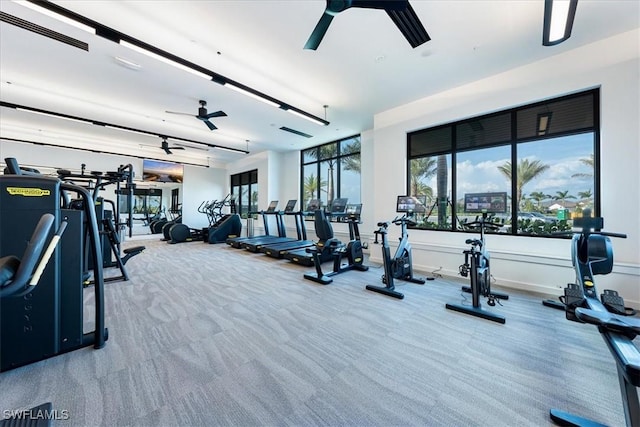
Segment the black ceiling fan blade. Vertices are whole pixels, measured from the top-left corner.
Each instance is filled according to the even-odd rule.
[[[163,149],[165,152],[165,153],[170,155],[171,154],[172,154],[171,150],[169,148],[165,147],[163,147]]]
[[[223,117],[228,115],[225,112],[221,111],[217,111],[215,112],[209,113],[201,117],[208,119],[216,117]]]
[[[171,146],[173,147],[169,147],[169,149],[174,150],[185,150],[185,148],[181,146]]]
[[[394,10],[386,9],[387,13],[410,44],[414,48],[430,40],[431,39],[411,5],[407,2],[406,7],[402,10]]]
[[[213,124],[213,123],[206,119],[202,120],[207,126],[212,131],[218,128]]]
[[[312,50],[316,50],[323,38],[326,33],[333,18],[333,15],[329,13],[325,10],[325,11],[320,19],[306,43],[304,49]]]
[[[350,7],[366,8],[373,9],[396,10],[398,11],[406,9],[409,0],[354,0],[351,3]]]

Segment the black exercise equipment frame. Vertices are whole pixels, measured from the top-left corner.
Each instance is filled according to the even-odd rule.
[[[615,361],[625,417],[626,426],[640,426],[640,406],[637,389],[640,385],[640,351],[632,341],[640,333],[640,320],[610,312],[600,299],[607,295],[607,291],[599,298],[593,275],[611,273],[613,265],[613,252],[608,237],[626,238],[626,234],[602,232],[604,221],[602,217],[590,218],[590,210],[585,210],[582,217],[574,220],[573,226],[582,230],[572,236],[572,261],[576,274],[576,283],[565,288],[565,304],[567,320],[596,325]],[[550,409],[550,418],[559,425],[600,425],[599,423],[556,409]],[[615,291],[608,291],[616,295]],[[567,234],[562,232],[554,234]]]
[[[464,242],[471,245],[471,248],[463,251],[465,258],[465,262],[460,267],[460,274],[464,277],[470,276],[470,286],[462,286],[462,292],[471,292],[472,298],[472,306],[466,305],[448,303],[444,306],[448,309],[503,324],[507,321],[504,316],[486,310],[481,306],[480,297],[484,297],[488,299],[488,305],[492,306],[496,306],[496,299],[508,299],[508,295],[501,293],[491,291],[490,254],[486,248],[485,233],[485,228],[497,229],[499,226],[491,222],[487,221],[487,213],[483,212],[482,217],[477,221],[467,223],[467,225],[472,227],[477,226],[480,231],[480,239],[468,239]]]
[[[421,285],[426,282],[425,279],[414,277],[413,273],[412,254],[412,249],[408,239],[407,226],[414,226],[418,224],[411,218],[413,212],[407,212],[403,216],[395,218],[391,223],[401,226],[401,234],[400,241],[393,258],[391,257],[388,239],[388,230],[389,222],[380,222],[376,225],[380,228],[374,232],[375,236],[374,243],[378,243],[378,236],[382,237],[382,247],[384,274],[381,279],[384,286],[366,285],[365,289],[399,299],[403,299],[405,295],[395,290],[394,279],[397,279]],[[427,278],[426,280],[433,280],[433,278]]]
[[[321,250],[316,246],[305,249],[312,254],[314,265],[316,271],[315,275],[307,273],[302,276],[306,279],[325,285],[332,283],[331,277],[351,270],[364,271],[368,271],[369,267],[363,263],[364,259],[363,248],[358,225],[359,219],[359,215],[354,213],[343,215],[344,219],[348,223],[350,239],[346,245],[336,240],[332,243],[334,247],[330,249],[333,257],[333,268],[331,273],[324,274],[322,270],[320,255]],[[347,259],[347,263],[342,265],[342,260],[346,254]],[[318,210],[315,215],[324,215],[323,210]]]

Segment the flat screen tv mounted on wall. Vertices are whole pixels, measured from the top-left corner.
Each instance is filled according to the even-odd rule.
[[[183,183],[184,166],[181,164],[156,160],[143,159],[143,181],[161,182]]]

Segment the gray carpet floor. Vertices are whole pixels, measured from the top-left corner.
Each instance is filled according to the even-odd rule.
[[[540,296],[509,290],[510,299],[491,309],[507,317],[504,325],[444,309],[447,302],[470,304],[470,295],[462,296],[459,282],[441,278],[423,285],[397,283],[406,299],[398,300],[364,290],[365,284],[379,284],[383,269],[375,265],[367,272],[350,272],[336,276],[327,287],[302,279],[311,269],[229,247],[196,242],[172,245],[149,239],[146,251],[127,263],[131,281],[108,283],[105,290],[109,340],[102,350],[86,348],[0,374],[0,410],[25,408],[51,400],[55,409],[67,411],[68,419],[54,422],[59,426],[304,426],[308,425],[359,426],[550,426],[549,408],[570,411],[612,426],[625,425],[615,365],[596,328],[565,320],[564,313],[542,306]],[[92,320],[92,292],[85,289],[86,319]]]

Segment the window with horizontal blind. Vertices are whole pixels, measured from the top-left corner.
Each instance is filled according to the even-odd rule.
[[[599,172],[599,90],[595,89],[413,132],[407,134],[407,194],[414,196],[426,196],[427,205],[423,212],[416,213],[417,228],[453,231],[464,231],[468,229],[467,224],[482,215],[482,210],[464,203],[474,197],[501,195],[508,200],[504,209],[486,209],[486,215],[501,227],[495,232],[522,235],[551,236],[553,232],[570,229],[573,218],[580,216],[587,207],[595,215],[600,215]]]

